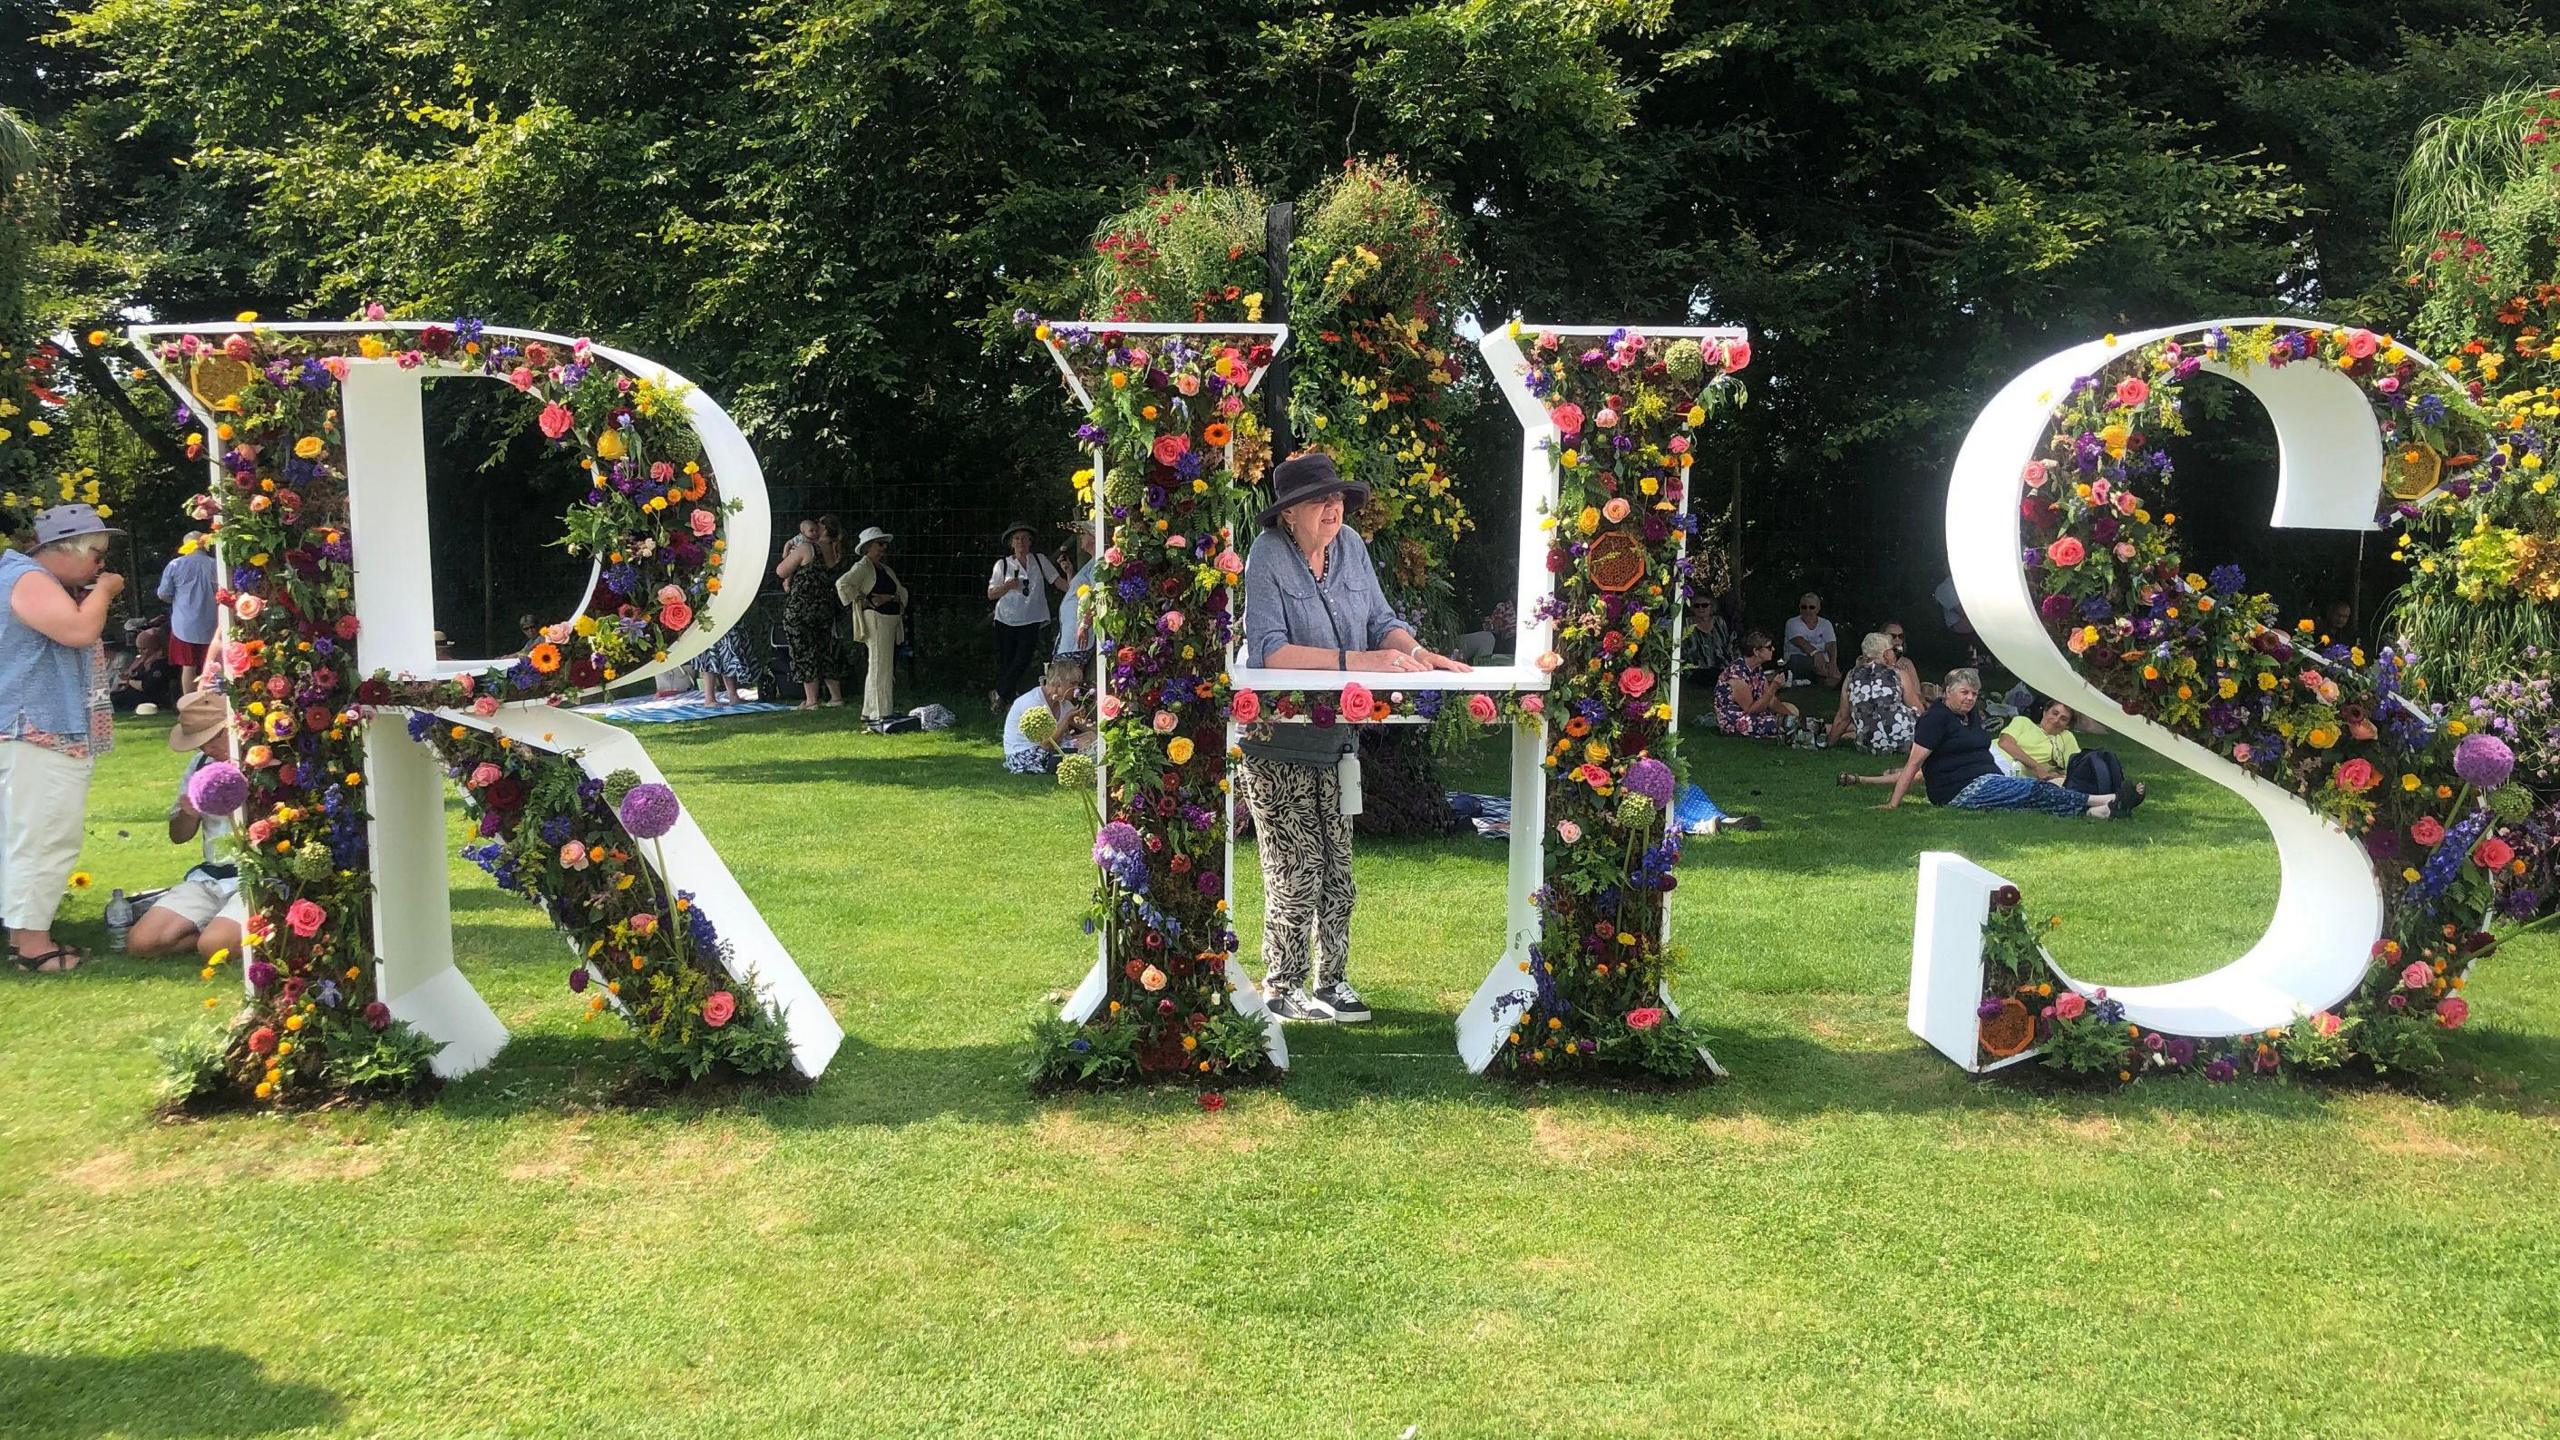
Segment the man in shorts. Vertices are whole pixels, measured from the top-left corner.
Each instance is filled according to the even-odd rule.
[[[173,955],[192,949],[204,958],[239,945],[246,907],[239,897],[238,865],[224,854],[220,842],[234,830],[233,816],[201,816],[187,801],[187,781],[202,765],[230,758],[231,742],[227,703],[220,691],[190,691],[178,701],[178,722],[168,738],[172,750],[193,755],[183,772],[166,820],[172,844],[199,843],[202,857],[179,882],[162,892],[152,907],[136,920],[127,940],[128,952],[138,955]]]

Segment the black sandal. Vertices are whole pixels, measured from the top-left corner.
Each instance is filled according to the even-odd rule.
[[[30,974],[67,974],[76,971],[87,957],[72,946],[58,946],[51,950],[34,954],[13,951],[13,960],[18,971]],[[47,970],[48,965],[56,967]]]

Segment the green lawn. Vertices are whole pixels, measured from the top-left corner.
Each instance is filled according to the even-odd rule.
[[[1703,739],[1690,750],[1698,778],[1771,829],[1694,844],[1676,897],[1685,1007],[1713,1028],[1730,1083],[1682,1095],[1520,1091],[1468,1079],[1453,1058],[1449,1021],[1499,946],[1502,850],[1471,838],[1363,849],[1356,974],[1382,1012],[1368,1028],[1292,1031],[1292,1077],[1206,1115],[1186,1091],[1032,1102],[1018,1076],[1022,1020],[1082,974],[1086,835],[1073,797],[1001,773],[991,732],[871,738],[834,712],[644,730],[644,739],[849,1031],[833,1069],[809,1094],[631,1110],[610,1102],[626,1046],[564,989],[568,956],[531,909],[455,862],[463,962],[517,1039],[431,1108],[158,1123],[149,1039],[202,1013],[194,965],[104,957],[69,979],[0,977],[0,1435],[1399,1437],[1886,1433],[2117,1436],[2547,1434],[2560,1422],[2560,943],[2521,942],[2482,967],[2442,1096],[2172,1080],[2096,1096],[1969,1080],[1902,1029],[1917,852],[1958,848],[2067,918],[2054,947],[2074,973],[2131,981],[2184,974],[2247,946],[2272,899],[2274,861],[2236,800],[2153,765],[2154,803],[2126,825],[1872,809],[1881,792],[1833,789],[1839,759]],[[176,769],[151,722],[134,722],[98,779],[74,935],[91,939],[106,884],[157,883],[179,867],[157,828]],[[1238,906],[1250,955],[1261,902],[1248,866]]]

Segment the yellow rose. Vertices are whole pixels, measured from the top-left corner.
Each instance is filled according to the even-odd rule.
[[[595,443],[595,449],[598,456],[608,461],[623,458],[627,453],[627,447],[617,429],[608,426],[598,437]]]
[[[1167,754],[1172,763],[1176,765],[1186,764],[1194,755],[1194,742],[1186,737],[1176,737],[1167,744]]]
[[[295,443],[294,452],[297,457],[308,460],[320,458],[325,448],[324,443],[318,436],[304,436]]]
[[[1582,534],[1587,535],[1595,534],[1601,523],[1601,514],[1597,508],[1585,506],[1577,517],[1577,527]]]

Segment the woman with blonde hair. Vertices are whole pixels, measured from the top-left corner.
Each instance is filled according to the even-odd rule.
[[[35,516],[33,552],[0,551],[0,587],[8,601],[0,611],[0,910],[5,910],[13,963],[21,972],[62,973],[77,968],[87,956],[53,939],[51,928],[81,847],[93,762],[112,748],[113,734],[101,638],[109,610],[124,585],[124,577],[103,569],[112,531],[88,504],[61,504]]]
[[[1915,681],[1895,663],[1893,640],[1885,632],[1871,632],[1862,638],[1859,660],[1845,676],[1836,714],[1827,731],[1832,744],[1851,737],[1860,750],[1876,754],[1899,754],[1908,749],[1914,725],[1925,707]]]

